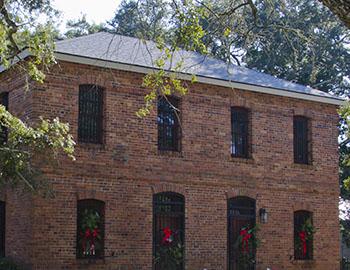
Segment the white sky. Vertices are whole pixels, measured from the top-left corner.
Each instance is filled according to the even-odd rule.
[[[61,18],[59,18],[62,22],[60,29],[64,29],[66,20],[81,18],[80,17],[85,13],[88,21],[91,22],[100,23],[112,18],[114,13],[121,1],[122,0],[53,0],[52,2],[54,7],[62,12]]]

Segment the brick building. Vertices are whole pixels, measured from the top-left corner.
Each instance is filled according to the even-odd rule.
[[[190,93],[183,97],[170,97],[171,103],[179,109],[179,120],[173,107],[160,98],[157,107],[147,118],[140,119],[134,114],[144,103],[145,89],[141,87],[144,74],[152,70],[151,53],[154,58],[160,55],[151,42],[143,43],[136,39],[100,33],[57,43],[56,54],[58,64],[49,71],[44,85],[31,85],[31,91],[24,93],[25,79],[13,70],[2,71],[0,75],[0,90],[3,103],[7,100],[9,111],[30,122],[35,122],[40,115],[46,118],[60,117],[62,121],[70,123],[72,132],[77,142],[75,162],[62,158],[57,169],[44,168],[45,174],[52,184],[55,192],[55,199],[44,199],[8,190],[2,192],[0,215],[2,254],[16,259],[32,269],[117,269],[164,270],[163,245],[172,240],[182,244],[179,249],[181,261],[176,269],[196,270],[287,269],[309,269],[328,270],[339,269],[338,173],[337,132],[338,115],[336,111],[342,101],[328,94],[241,67],[227,67],[224,63],[192,53],[180,51],[176,57],[185,57],[185,66],[181,78],[190,80],[190,74],[197,74],[198,82],[189,86]],[[261,244],[255,249],[250,238],[247,253],[239,235],[244,236],[244,228],[253,229],[255,224],[259,224],[257,235]],[[316,229],[312,240],[302,240],[299,235],[307,221]],[[242,256],[248,257],[246,267],[240,266]],[[165,228],[171,229],[171,237],[166,238]]]

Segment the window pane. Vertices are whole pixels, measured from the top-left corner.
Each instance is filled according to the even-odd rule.
[[[309,163],[308,134],[308,121],[306,117],[296,116],[294,118],[294,159],[295,163],[301,163],[305,164]]]
[[[102,143],[102,139],[103,115],[103,89],[95,85],[80,85],[79,92],[79,118],[78,137],[80,142],[95,143]]]
[[[156,270],[173,269],[180,270],[184,269],[184,265],[183,261],[184,257],[184,223],[185,219],[184,208],[184,199],[182,195],[169,192],[155,194],[153,199],[154,217],[154,224],[153,241],[155,262],[154,263],[154,269]],[[173,256],[169,256],[175,252],[179,255],[175,261]]]
[[[243,157],[247,158],[248,156],[248,123],[249,125],[248,118],[248,112],[246,109],[242,108],[232,108],[231,111],[232,139],[231,148],[231,152],[233,156],[239,157]]]
[[[168,97],[167,100],[162,97],[158,99],[158,115],[157,119],[158,125],[158,149],[161,150],[175,151],[179,151],[179,134],[180,130],[178,116],[179,118],[179,111],[177,111],[173,108],[179,108],[179,100],[173,97]]]
[[[254,246],[252,242],[247,242],[247,246],[242,251],[242,245],[239,241],[241,236],[242,230],[248,229],[252,229],[255,225],[256,215],[255,204],[255,200],[247,197],[235,197],[228,200],[228,231],[229,229],[228,238],[229,266],[229,270],[254,270],[255,266],[256,246]]]
[[[104,202],[91,199],[86,200],[78,200],[77,211],[77,258],[89,258],[94,257],[99,258],[103,257],[104,253],[104,223],[105,225],[104,216]]]
[[[312,224],[312,213],[308,211],[295,211],[294,214],[294,256],[296,260],[307,260],[312,259],[313,253],[313,242],[312,235],[309,236],[307,226]]]

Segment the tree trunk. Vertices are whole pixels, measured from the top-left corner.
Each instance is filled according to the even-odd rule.
[[[335,15],[339,17],[340,21],[341,19],[347,27],[350,28],[350,0],[318,0],[321,2],[331,10]]]

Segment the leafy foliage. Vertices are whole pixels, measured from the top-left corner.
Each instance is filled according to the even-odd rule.
[[[82,223],[81,229],[85,232],[88,229],[92,231],[95,229],[99,228],[101,222],[101,218],[98,212],[94,210],[89,209],[85,209],[83,214]]]
[[[299,229],[299,231],[297,231],[297,235],[294,240],[295,244],[295,247],[299,250],[300,250],[304,257],[306,255],[307,243],[308,243],[313,240],[314,232],[315,234],[316,230],[312,223],[311,218],[309,218],[305,220],[305,221]],[[303,238],[301,238],[300,234],[302,234]],[[304,247],[306,249],[303,251]],[[305,253],[305,254],[302,253],[306,252]],[[304,240],[304,244],[303,242]]]
[[[55,63],[53,52],[54,45],[53,40],[55,31],[53,27],[54,23],[54,18],[57,13],[52,7],[50,0],[0,0],[0,64],[6,68],[10,67],[11,63],[22,60],[21,53],[26,51],[33,55],[31,59],[25,62],[21,62],[16,66],[26,73],[31,78],[42,83],[45,77],[44,72],[51,64]],[[45,23],[40,23],[38,17],[45,17]]]
[[[79,243],[80,247],[78,251],[81,256],[95,256],[97,250],[98,254],[102,249],[100,230],[101,228],[101,217],[99,213],[95,210],[89,209],[85,209],[82,215]]]
[[[57,118],[51,121],[42,119],[38,125],[34,128],[28,126],[19,119],[10,114],[4,107],[0,105],[0,126],[3,133],[5,129],[8,131],[7,141],[0,145],[0,186],[18,186],[20,184],[33,192],[40,192],[45,185],[45,181],[40,176],[39,165],[48,166],[48,162],[62,153],[74,160],[73,152],[75,144],[69,132],[69,126],[60,122]]]
[[[255,40],[246,50],[247,52],[243,59],[247,66],[276,76],[285,79],[313,87],[324,91],[343,95],[347,95],[350,89],[350,83],[345,79],[350,73],[350,62],[346,59],[350,59],[350,50],[347,45],[350,41],[350,31],[340,24],[336,18],[323,6],[316,1],[303,0],[293,1],[287,0],[285,1],[274,1],[273,5],[266,4],[265,1],[259,1],[257,14],[260,27],[253,29]]]
[[[331,10],[349,29],[350,27],[350,11],[349,13],[350,7],[350,2],[346,0],[318,0],[321,2]]]
[[[90,24],[86,19],[86,15],[83,15],[82,17],[76,20],[69,20],[66,25],[68,31],[66,31],[65,36],[68,38],[72,38],[87,35],[92,34],[106,30],[106,28],[104,24],[96,24],[94,23]]]
[[[155,263],[160,269],[177,270],[182,263],[183,265],[184,259],[184,247],[181,241],[180,236],[178,231],[173,231],[168,227],[163,230],[164,235],[163,240],[156,255]],[[167,231],[170,234],[166,234]]]
[[[240,268],[245,269],[251,269],[252,265],[255,265],[255,254],[256,250],[260,243],[259,238],[258,240],[257,234],[259,230],[259,226],[258,225],[252,226],[247,225],[247,226],[242,227],[240,231],[240,234],[235,245],[236,249],[238,249],[238,264]]]
[[[317,88],[324,91],[344,95],[348,94],[350,87],[348,76],[350,72],[350,63],[346,60],[350,57],[349,46],[350,31],[340,24],[337,18],[326,8],[317,1],[301,0],[296,1],[258,0],[254,2],[246,0],[230,1],[226,0],[212,1],[150,1],[124,0],[112,22],[111,26],[119,33],[157,41],[162,50],[167,49],[161,57],[155,61],[160,70],[164,70],[164,64],[171,61],[173,53],[180,48],[209,54],[230,63],[243,64],[251,68],[271,74],[281,78]],[[164,72],[147,77],[144,86],[152,91],[145,99],[147,104],[137,115],[142,116],[146,115],[153,106],[149,106],[155,96],[166,92],[171,94],[179,92],[168,85],[165,92],[159,89],[159,85],[166,85],[165,79],[160,80]],[[149,12],[143,12],[146,8]],[[181,69],[181,64],[177,70]]]
[[[147,40],[156,40],[160,36],[164,35],[168,17],[169,7],[163,0],[123,0],[115,14],[114,18],[108,22],[112,32],[123,35],[141,38]]]
[[[144,117],[150,113],[158,96],[167,96],[175,94],[184,95],[187,93],[188,89],[185,84],[178,77],[176,72],[180,72],[183,65],[183,60],[182,58],[174,64],[173,59],[174,54],[181,48],[187,50],[198,51],[204,54],[206,53],[206,48],[201,39],[202,39],[205,33],[200,23],[201,9],[193,5],[191,1],[180,3],[173,2],[174,14],[168,24],[176,25],[172,29],[168,31],[167,35],[171,43],[166,43],[166,36],[158,36],[156,41],[157,47],[162,53],[154,62],[155,66],[159,69],[146,75],[143,80],[143,86],[151,91],[145,96],[145,106],[139,109],[136,114],[140,117]],[[167,70],[171,70],[175,72],[170,74],[165,71]],[[191,81],[194,82],[195,78]]]

